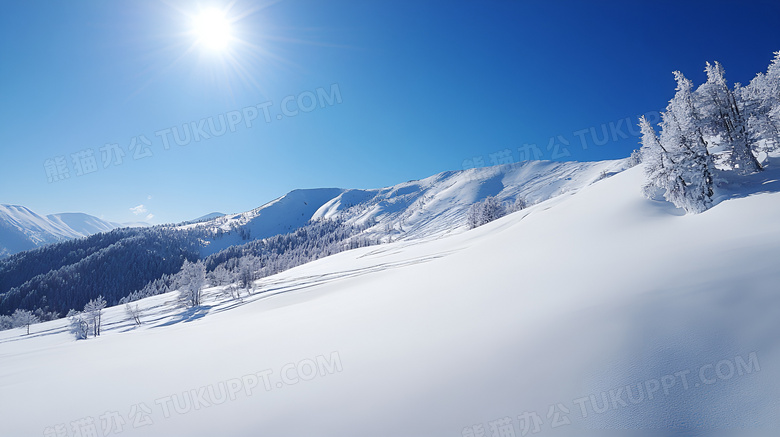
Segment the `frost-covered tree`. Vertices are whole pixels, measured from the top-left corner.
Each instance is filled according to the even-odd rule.
[[[71,309],[66,316],[69,322],[69,329],[72,334],[78,339],[86,339],[89,331],[89,325],[84,314],[78,311]]]
[[[629,168],[634,167],[642,163],[642,154],[640,149],[637,149],[633,150],[630,156],[627,161],[627,164]],[[640,117],[644,119],[644,116]]]
[[[11,317],[13,322],[13,327],[21,327],[26,329],[26,333],[29,335],[31,325],[39,322],[38,318],[33,312],[26,310],[18,309],[14,311]]]
[[[83,313],[86,317],[88,324],[92,325],[93,336],[96,337],[100,335],[102,322],[102,313],[107,304],[106,300],[101,296],[99,296],[95,299],[91,300],[85,305]]]
[[[141,325],[140,317],[142,316],[142,310],[140,309],[138,303],[134,305],[130,303],[125,303],[125,313],[129,319],[133,320],[136,325]]]
[[[254,275],[253,268],[251,260],[242,258],[240,264],[239,263],[238,281],[241,287],[245,289],[250,290],[252,286],[252,282],[254,279]]]
[[[179,285],[180,299],[186,306],[195,307],[201,305],[202,288],[205,284],[205,278],[206,270],[203,261],[192,262],[186,261],[183,266],[179,280]]]
[[[526,200],[524,196],[517,196],[514,202],[507,208],[509,213],[510,212],[514,212],[527,208],[528,205]]]
[[[644,188],[645,195],[653,196],[656,190],[661,191],[667,200],[689,212],[699,213],[707,209],[712,204],[713,186],[713,165],[701,127],[701,118],[694,104],[692,89],[693,85],[681,72],[674,72],[677,83],[676,94],[670,101],[662,116],[660,136],[656,136],[654,131],[644,117],[640,123],[642,134],[642,151],[648,183]]]
[[[753,143],[747,129],[747,121],[743,112],[742,105],[734,91],[729,88],[725,78],[725,72],[721,64],[717,62],[713,64],[706,63],[707,81],[698,88],[696,92],[697,109],[701,114],[700,125],[705,134],[722,142],[731,153],[730,158],[731,168],[741,174],[753,173],[763,169],[753,153]]]
[[[669,181],[673,181],[679,177],[675,169],[675,163],[669,152],[664,148],[649,121],[642,115],[639,124],[642,136],[641,141],[642,144],[641,151],[643,158],[646,182],[642,189],[646,197],[653,198],[659,193],[664,195],[671,185]]]
[[[482,201],[474,204],[470,207],[467,216],[467,220],[469,228],[472,229],[490,222],[499,218],[506,214],[503,205],[493,196],[489,196]]]
[[[11,316],[1,315],[0,316],[0,331],[2,330],[6,330],[11,329],[14,327],[13,323],[13,319]]]
[[[745,108],[748,129],[751,139],[767,151],[780,149],[780,51],[778,51],[769,66],[766,73],[759,73],[746,87],[736,87],[735,91]]]

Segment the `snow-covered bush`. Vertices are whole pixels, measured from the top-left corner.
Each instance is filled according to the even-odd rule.
[[[89,325],[84,314],[78,311],[71,309],[66,316],[69,322],[69,331],[74,335],[76,339],[86,339],[89,331]]]
[[[472,229],[495,220],[505,215],[505,209],[501,203],[494,196],[489,196],[482,201],[473,204],[468,211],[467,218],[469,228]]]
[[[14,327],[13,324],[13,320],[10,316],[0,315],[0,331],[5,330],[11,329]]]

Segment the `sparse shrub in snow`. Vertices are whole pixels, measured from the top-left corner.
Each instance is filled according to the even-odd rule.
[[[488,196],[487,198],[480,202],[473,204],[468,211],[467,219],[469,228],[472,229],[497,219],[505,215],[505,210],[502,204],[493,196]]]
[[[229,299],[234,299],[239,301],[243,301],[241,294],[241,289],[238,285],[234,284],[230,284],[223,289],[222,295]]]
[[[595,180],[594,182],[596,182],[605,179],[609,176],[609,174],[606,170],[602,170]]]
[[[12,322],[14,327],[26,328],[26,333],[29,334],[31,325],[39,322],[38,318],[33,312],[26,310],[18,309],[11,315]]]
[[[125,312],[128,317],[133,320],[136,325],[141,325],[140,317],[142,316],[142,310],[140,309],[138,304],[133,305],[129,303],[125,303]]]

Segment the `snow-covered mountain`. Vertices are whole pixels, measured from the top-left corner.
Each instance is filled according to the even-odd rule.
[[[191,223],[206,221],[214,219],[225,215],[224,213],[216,212],[211,212],[213,213],[206,214],[202,216],[195,219],[188,221]]]
[[[65,213],[42,216],[23,206],[2,204],[0,208],[0,258],[19,252],[32,249],[48,244],[86,236],[111,230],[125,225],[106,221],[90,215],[81,213]]]
[[[466,230],[466,214],[472,204],[493,195],[503,202],[512,203],[519,197],[531,205],[562,194],[571,194],[602,178],[619,172],[627,168],[627,160],[595,162],[569,162],[529,161],[492,167],[444,172],[421,180],[411,181],[379,189],[352,189],[328,188],[295,190],[256,209],[243,213],[229,214],[209,220],[181,225],[181,229],[199,228],[209,230],[213,233],[242,229],[241,235],[236,234],[210,242],[204,254],[212,253],[248,239],[260,239],[292,231],[314,220],[340,218],[351,224],[372,225],[364,235],[386,241],[437,237]]]
[[[212,213],[191,221],[170,226],[177,229],[202,229],[212,233],[216,238],[205,239],[204,256],[231,246],[290,232],[314,220],[340,218],[351,224],[372,225],[365,236],[385,241],[436,237],[465,230],[465,216],[470,205],[489,196],[496,196],[499,200],[510,203],[522,196],[530,205],[566,193],[573,193],[601,178],[626,169],[626,160],[596,162],[567,162],[529,161],[501,166],[444,172],[418,181],[411,181],[380,189],[357,189],[325,188],[296,190],[251,211],[232,214]],[[85,236],[121,227],[144,227],[145,223],[112,223],[87,214],[71,213],[42,216],[22,206],[0,205],[0,257],[35,248],[47,244]],[[219,232],[228,235],[216,237]]]
[[[11,313],[21,305],[64,314],[101,294],[112,304],[132,294],[137,298],[165,292],[174,284],[164,276],[178,273],[185,260],[200,259],[209,264],[215,282],[228,283],[246,267],[259,278],[350,248],[392,241],[437,238],[467,230],[467,211],[474,203],[490,196],[511,204],[520,197],[531,205],[562,194],[570,194],[626,167],[625,160],[584,163],[571,162],[563,163],[537,161],[494,167],[442,173],[419,181],[411,181],[385,188],[364,190],[332,188],[296,190],[254,210],[239,214],[226,215],[203,221],[141,229],[115,231],[48,247],[46,251],[28,251],[0,264],[0,313]],[[91,223],[82,216],[62,216],[53,223],[61,229],[78,218],[80,223]]]
[[[124,436],[221,435],[326,436],[427,436],[528,435],[625,436],[644,435],[773,436],[780,425],[780,301],[778,297],[780,246],[780,160],[775,159],[760,173],[719,187],[717,204],[699,215],[685,215],[668,202],[643,198],[641,165],[591,184],[575,175],[582,188],[541,202],[473,230],[425,240],[408,239],[344,252],[256,281],[257,291],[238,300],[217,287],[207,288],[200,308],[181,309],[174,292],[140,300],[141,323],[138,327],[121,306],[106,309],[102,336],[75,342],[64,319],[33,326],[29,337],[20,329],[0,332],[2,435],[56,435],[57,429],[119,430]],[[339,210],[323,191],[320,205],[312,214]],[[449,177],[445,175],[403,185],[430,188]],[[381,200],[352,217],[356,220],[384,206]],[[506,188],[480,181],[486,192],[500,195]],[[21,401],[38,392],[34,407]],[[345,190],[331,197],[350,203]]]

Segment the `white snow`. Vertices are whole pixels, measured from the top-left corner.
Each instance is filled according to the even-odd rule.
[[[125,319],[122,308],[108,308],[101,338],[76,341],[66,332],[64,320],[34,325],[28,338],[20,329],[0,332],[0,436],[42,435],[47,427],[83,425],[93,418],[99,429],[114,411],[124,419],[123,436],[462,436],[481,428],[487,437],[505,416],[519,437],[524,413],[539,414],[539,435],[604,435],[600,428],[655,428],[653,435],[676,435],[665,428],[726,428],[725,435],[750,435],[738,428],[780,427],[780,305],[778,261],[780,253],[779,161],[773,160],[767,170],[740,185],[722,188],[717,206],[699,215],[683,215],[667,203],[641,197],[642,167],[633,168],[590,185],[603,168],[592,163],[594,173],[572,172],[571,178],[586,178],[573,190],[473,230],[435,239],[411,239],[345,252],[257,281],[258,291],[240,303],[219,297],[219,289],[206,290],[205,306],[196,310],[177,309],[173,293],[138,302],[147,310],[138,329]],[[419,196],[403,201],[428,204],[405,219],[406,227],[418,229],[437,225],[425,216],[447,213],[434,207],[439,199],[472,199],[481,195],[456,188],[470,182],[459,179],[430,198]],[[364,214],[390,214],[392,201],[447,181],[447,174],[397,187]],[[188,400],[201,388],[219,391],[220,383],[240,391],[220,405],[183,405],[177,413],[169,402]],[[314,213],[325,216],[365,194],[354,190],[323,196]],[[318,360],[334,366],[305,381],[283,383],[282,369],[304,372]],[[507,172],[498,179],[479,177],[478,189],[509,198]],[[566,188],[565,178],[536,179],[539,199]],[[631,404],[622,388],[638,383],[654,396]],[[130,420],[141,402],[151,410],[151,424]],[[254,373],[271,370],[269,390]],[[604,392],[609,408],[598,414],[591,400],[601,407]],[[682,432],[678,435],[713,435],[709,432]],[[172,409],[166,419],[162,405]],[[611,435],[635,435],[626,430]]]

